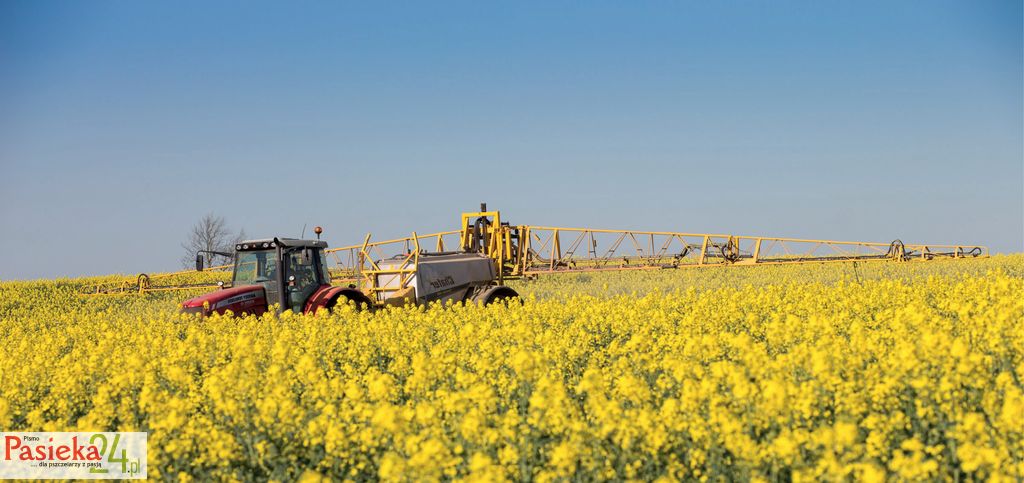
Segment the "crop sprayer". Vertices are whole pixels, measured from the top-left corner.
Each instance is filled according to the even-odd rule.
[[[511,280],[570,272],[668,269],[872,261],[926,261],[942,258],[988,257],[988,250],[985,246],[905,244],[899,240],[886,243],[801,239],[719,234],[599,229],[514,225],[502,221],[499,211],[489,211],[483,203],[479,212],[462,213],[460,229],[375,242],[368,233],[362,244],[330,249],[320,238],[323,229],[316,227],[317,240],[274,238],[244,241],[234,245],[234,253],[212,253],[232,258],[233,264],[208,269],[232,271],[230,283],[206,284],[160,285],[152,281],[184,272],[151,276],[140,274],[135,280],[95,286],[88,295],[195,289],[218,287],[215,291],[183,301],[181,311],[206,315],[226,312],[260,314],[269,310],[311,313],[351,302],[366,309],[414,304],[469,302],[485,304],[518,298],[517,292],[505,284]],[[196,271],[204,270],[203,253],[196,253]],[[433,252],[423,247],[432,243]]]

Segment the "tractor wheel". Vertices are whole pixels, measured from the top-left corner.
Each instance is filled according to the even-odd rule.
[[[522,303],[521,299],[516,291],[506,286],[494,286],[486,289],[472,298],[474,302],[483,304],[485,306],[498,302],[505,302],[518,301]]]
[[[373,305],[371,300],[363,293],[354,291],[344,291],[331,300],[326,307],[329,311],[333,311],[334,307],[340,305],[344,305],[350,302],[354,303],[357,310],[373,310]]]

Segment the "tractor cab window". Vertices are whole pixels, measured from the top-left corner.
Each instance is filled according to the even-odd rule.
[[[297,249],[299,250],[289,251],[286,256],[287,264],[287,274],[286,279],[294,275],[296,286],[306,286],[312,284],[318,285],[318,281],[314,259],[314,251],[309,249]]]
[[[321,284],[321,276],[318,265],[319,250],[307,248],[289,250],[286,255],[286,277],[289,294],[289,304],[294,312],[301,312],[306,301]]]
[[[322,283],[326,284],[330,284],[331,280],[331,275],[328,268],[328,264],[325,252],[321,249],[317,249],[316,253],[319,258],[320,262],[320,267],[322,275]]]
[[[276,281],[277,259],[276,251],[272,250],[265,251],[238,252],[233,279],[235,285],[244,285],[268,282],[272,282]]]

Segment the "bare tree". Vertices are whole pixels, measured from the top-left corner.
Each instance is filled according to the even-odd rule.
[[[181,261],[183,267],[188,268],[194,266],[196,254],[201,250],[229,253],[233,252],[234,245],[246,237],[244,229],[233,234],[229,228],[225,219],[212,213],[208,213],[191,228],[187,240],[182,245],[186,252]],[[203,253],[206,267],[226,264],[231,262],[230,258],[208,253]]]

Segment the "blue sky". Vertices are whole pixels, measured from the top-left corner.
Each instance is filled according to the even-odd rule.
[[[879,241],[982,243],[1001,253],[1024,250],[1024,153],[1022,149],[1022,2],[637,2],[440,3],[89,2],[5,1],[0,10],[0,280],[176,269],[183,240],[192,222],[211,210],[254,236],[297,236],[304,224],[320,224],[332,245],[358,243],[369,230],[377,237],[456,228],[459,214],[485,201],[513,223],[689,231]]]

